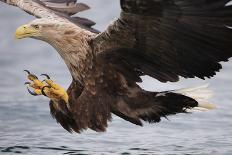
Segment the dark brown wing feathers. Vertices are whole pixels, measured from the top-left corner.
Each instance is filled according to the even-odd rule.
[[[232,55],[232,30],[227,27],[232,25],[232,6],[224,6],[231,0],[214,0],[210,1],[206,0],[159,0],[121,0],[121,4],[123,11],[119,20],[113,25],[109,27],[107,31],[96,38],[96,44],[101,42],[103,46],[108,46],[104,49],[115,49],[116,46],[120,53],[121,50],[119,44],[121,44],[121,48],[130,48],[135,51],[131,53],[131,58],[127,55],[127,59],[133,67],[135,66],[134,70],[140,70],[146,74],[151,76],[163,82],[169,81],[173,82],[178,81],[179,77],[191,78],[198,77],[202,79],[214,76],[222,67],[219,62],[228,60]],[[138,55],[142,58],[134,60],[136,56],[132,55]],[[123,38],[123,34],[127,34]],[[132,43],[134,47],[130,47]],[[124,32],[126,28],[127,32]],[[118,40],[120,37],[120,43]],[[129,39],[130,43],[127,43]],[[125,29],[122,28],[124,25]]]
[[[55,118],[60,125],[66,130],[71,133],[72,132],[74,131],[79,133],[80,131],[78,130],[80,130],[77,125],[74,119],[73,119],[72,115],[69,111],[66,106],[62,101],[58,103],[56,103],[52,101],[50,101],[50,112],[53,118]],[[55,104],[59,104],[59,106],[61,110],[59,110],[57,109]],[[62,112],[65,111],[66,111],[66,113]],[[64,111],[61,111],[62,110]]]
[[[150,92],[143,90],[140,89],[134,96],[126,95],[121,96],[119,100],[116,104],[112,106],[113,108],[112,112],[118,116],[134,124],[143,126],[141,120],[151,123],[156,123],[161,121],[161,117],[165,117],[179,113],[186,113],[186,110],[198,106],[198,102],[193,99],[183,95],[174,93],[172,92],[162,92],[158,93]]]
[[[57,14],[62,17],[66,18],[72,22],[83,28],[88,30],[94,33],[99,33],[99,31],[91,27],[95,25],[95,22],[85,18],[75,17],[77,16],[71,16],[81,12],[89,9],[91,8],[87,5],[83,3],[75,3],[78,1],[74,0],[57,0],[59,1],[53,0],[32,0],[52,10]]]

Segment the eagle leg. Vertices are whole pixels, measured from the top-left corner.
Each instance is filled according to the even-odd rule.
[[[41,76],[45,76],[46,78],[46,79],[42,81],[45,82],[46,85],[42,87],[41,92],[43,95],[49,98],[54,101],[58,101],[63,100],[67,105],[69,102],[69,97],[65,89],[63,88],[52,80],[51,79],[49,75],[45,74],[41,74]]]

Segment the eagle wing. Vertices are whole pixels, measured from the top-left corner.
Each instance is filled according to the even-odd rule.
[[[76,3],[76,0],[0,0],[1,1],[6,3],[10,5],[16,6],[28,13],[38,18],[44,18],[55,19],[61,21],[70,22],[75,24],[83,28],[95,33],[99,33],[99,31],[95,30],[95,29],[91,27],[96,23],[92,21],[84,18],[76,17],[71,16],[75,14],[89,9],[89,8],[90,7],[83,3]]]
[[[121,0],[121,6],[122,10],[121,15],[114,23],[109,26],[107,30],[93,39],[93,46],[97,52],[104,56],[109,61],[113,64],[120,65],[124,70],[123,74],[131,74],[126,77],[130,78],[132,74],[137,83],[142,80],[138,76],[145,75],[151,76],[162,82],[175,82],[179,80],[179,76],[186,78],[192,78],[197,77],[202,79],[213,77],[222,67],[220,61],[227,61],[232,55],[232,31],[230,27],[232,24],[232,6],[229,5],[230,0],[143,0]]]

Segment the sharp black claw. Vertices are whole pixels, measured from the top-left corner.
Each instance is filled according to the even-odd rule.
[[[29,74],[31,74],[30,71],[26,70],[23,71]]]
[[[27,89],[30,94],[34,96],[38,96],[38,93],[37,95],[34,91],[33,93],[27,86]]]
[[[25,82],[24,85],[30,85],[32,83],[28,82]]]
[[[23,70],[27,73],[28,73],[29,76],[33,76],[36,80],[37,79],[39,78],[35,75],[33,73],[32,75],[30,71],[26,70]]]
[[[52,88],[49,86],[44,86],[41,90],[42,94],[47,97],[46,93],[44,91],[45,88]]]
[[[37,79],[39,78],[35,75],[30,74],[33,76],[35,76],[33,77]]]
[[[44,76],[48,79],[50,79],[50,76],[46,74],[41,74],[41,76]]]

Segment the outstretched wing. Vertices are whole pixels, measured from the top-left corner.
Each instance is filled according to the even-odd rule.
[[[232,6],[228,5],[231,0],[121,0],[121,6],[122,10],[120,18],[108,27],[106,31],[98,35],[93,41],[93,45],[96,51],[101,53],[111,61],[115,63],[128,73],[133,71],[133,76],[149,75],[157,79],[162,82],[170,81],[175,82],[179,80],[179,76],[186,78],[192,78],[197,77],[203,79],[213,77],[222,67],[220,61],[227,61],[232,55],[232,30],[228,27],[232,26]]]
[[[7,4],[16,6],[20,8],[26,12],[36,17],[41,18],[49,18],[58,20],[62,21],[71,22],[78,25],[79,26],[95,33],[96,33],[100,32],[96,30],[91,27],[96,23],[92,21],[84,18],[76,17],[71,16],[77,13],[90,9],[88,8],[90,7],[83,3],[76,3],[76,0],[0,0],[1,1],[7,3]]]

